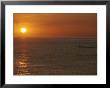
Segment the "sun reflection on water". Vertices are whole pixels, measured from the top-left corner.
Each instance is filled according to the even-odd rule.
[[[24,53],[23,55],[16,59],[16,74],[19,75],[29,75],[30,73],[29,68],[29,64],[28,59],[29,59]]]

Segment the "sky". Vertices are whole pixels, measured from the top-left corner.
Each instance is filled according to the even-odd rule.
[[[40,13],[42,14],[38,13],[14,13],[14,37],[46,37],[44,38],[48,37],[51,38],[55,37],[54,38],[58,37],[59,39],[59,37],[63,38],[67,37],[72,38],[89,37],[96,37],[97,33],[97,14],[95,13]],[[23,28],[24,26],[27,30],[27,32],[25,33],[21,33],[20,29]]]

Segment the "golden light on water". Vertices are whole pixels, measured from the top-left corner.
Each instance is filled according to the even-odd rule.
[[[28,30],[24,27],[22,27],[20,31],[22,33],[26,33],[27,31]]]
[[[28,66],[29,62],[28,64],[28,59],[26,55],[24,53],[22,57],[23,58],[17,58],[16,61],[16,67],[20,69],[18,69],[16,70],[16,74],[23,75],[27,75],[31,74],[29,70],[29,64]]]

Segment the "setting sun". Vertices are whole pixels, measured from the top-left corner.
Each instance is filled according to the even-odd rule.
[[[20,32],[21,30],[21,33],[23,33],[27,32],[27,29],[25,28],[21,28]]]

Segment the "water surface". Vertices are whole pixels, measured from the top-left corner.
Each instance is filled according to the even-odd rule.
[[[96,75],[97,73],[97,40],[94,38],[49,38],[15,38],[14,41],[14,75]]]

